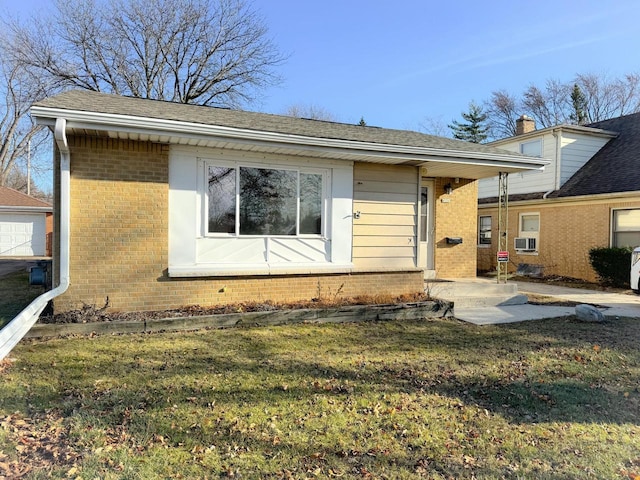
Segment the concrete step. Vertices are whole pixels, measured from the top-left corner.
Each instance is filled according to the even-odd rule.
[[[483,296],[494,295],[514,295],[518,293],[518,289],[517,284],[479,283],[481,282],[427,282],[425,285],[425,291],[436,298],[443,297]]]
[[[431,297],[452,302],[455,308],[470,308],[511,305],[519,305],[526,304],[528,300],[527,296],[518,293],[518,289],[516,284],[506,284],[471,282],[432,282],[425,285],[425,290]]]
[[[517,294],[513,295],[501,295],[454,297],[445,299],[454,303],[454,312],[458,308],[469,308],[501,306],[516,305],[520,305],[527,304],[528,300],[528,296],[521,294]]]

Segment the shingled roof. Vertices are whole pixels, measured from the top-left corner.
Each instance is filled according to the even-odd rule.
[[[35,103],[36,107],[139,117],[225,127],[252,131],[267,132],[298,136],[371,143],[417,147],[472,153],[481,153],[499,155],[514,155],[513,153],[494,147],[483,145],[411,131],[390,129],[300,118],[295,117],[204,106],[189,105],[165,101],[142,99],[81,90],[71,90]]]
[[[602,148],[581,168],[558,190],[549,195],[549,197],[563,197],[636,191],[640,191],[640,112],[594,123],[586,126],[617,132],[618,136],[612,139]]]
[[[51,208],[50,204],[8,187],[0,186],[0,208],[4,207],[29,208]]]

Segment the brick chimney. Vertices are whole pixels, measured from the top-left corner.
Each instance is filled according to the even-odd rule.
[[[526,115],[522,115],[521,117],[516,120],[516,135],[522,135],[536,130],[535,121],[531,118]]]

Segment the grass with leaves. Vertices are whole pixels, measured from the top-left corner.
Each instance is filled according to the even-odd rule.
[[[303,325],[141,335],[59,339],[22,342],[0,368],[0,478],[10,472],[17,478],[145,479],[176,478],[354,478],[514,479],[635,478],[640,475],[640,321],[622,319],[602,325],[581,323],[569,318],[481,328],[451,320]]]

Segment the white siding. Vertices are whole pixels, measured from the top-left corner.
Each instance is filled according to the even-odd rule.
[[[223,150],[184,148],[171,148],[169,164],[169,275],[174,276],[191,276],[282,273],[310,273],[323,271],[346,270],[351,269],[352,237],[353,168],[352,162],[315,159],[300,159],[277,155],[256,157]],[[323,235],[277,236],[263,236],[208,235],[205,230],[206,221],[205,168],[210,162],[241,164],[313,168],[323,172],[325,176],[325,198],[323,202]]]
[[[354,212],[360,212],[360,218],[353,221],[353,262],[356,267],[365,268],[412,268],[416,266],[417,203],[417,188],[418,175],[415,167],[388,166],[357,163],[354,166]]]
[[[509,194],[517,194],[545,192],[559,188],[581,168],[585,165],[587,161],[605,145],[609,139],[562,130],[560,144],[561,149],[559,163],[560,172],[556,170],[556,158],[557,150],[556,139],[551,132],[541,134],[543,145],[543,159],[553,162],[545,167],[544,172],[529,172],[509,174]],[[479,198],[494,197],[498,195],[498,181],[497,176],[489,179],[483,179],[479,181]],[[540,137],[528,137],[524,140],[514,137],[511,142],[499,145],[499,148],[511,151],[518,152],[520,143]],[[556,180],[556,173],[560,175]]]
[[[563,132],[561,148],[561,170],[560,187],[583,166],[592,156],[606,144],[609,139],[607,138],[596,137],[571,133]]]
[[[545,192],[553,189],[555,182],[555,168],[556,142],[555,137],[550,133],[542,134],[542,159],[553,162],[545,167],[544,171],[530,171],[519,173],[513,173],[509,175],[508,180],[509,194],[519,194],[541,192]],[[481,179],[478,183],[478,198],[496,197],[498,194],[498,176],[486,179]],[[512,142],[499,145],[499,148],[514,152],[519,152],[520,143],[534,140],[535,138],[529,137],[525,140],[514,137]]]

